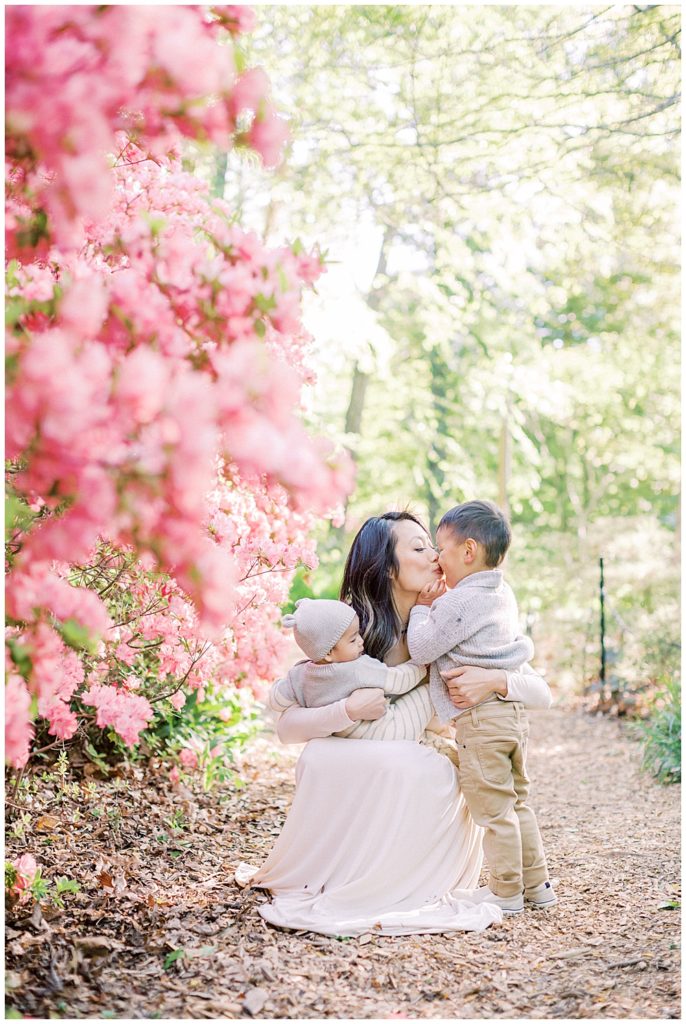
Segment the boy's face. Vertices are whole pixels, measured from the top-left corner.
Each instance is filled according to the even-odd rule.
[[[445,576],[447,588],[452,588],[469,575],[486,567],[482,545],[470,538],[460,539],[450,529],[443,527],[437,531],[436,539],[439,555],[439,563]]]
[[[359,631],[359,620],[356,614],[350,625],[326,658],[327,661],[337,663],[353,661],[360,657],[364,652],[364,646],[362,638]]]

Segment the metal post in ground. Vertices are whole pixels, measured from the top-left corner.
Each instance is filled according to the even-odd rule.
[[[606,679],[606,660],[605,637],[605,604],[604,581],[604,560],[601,556],[599,560],[600,570],[600,648],[601,657],[600,680],[603,685]]]

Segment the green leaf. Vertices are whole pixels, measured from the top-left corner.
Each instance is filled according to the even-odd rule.
[[[93,746],[90,741],[86,741],[84,748],[86,755],[98,768],[101,772],[107,776],[110,774],[110,769],[103,757]],[[94,813],[95,809],[91,812]]]
[[[8,493],[5,498],[5,536],[7,542],[15,530],[19,530],[26,531],[30,526],[36,515],[18,496]]]
[[[98,645],[98,639],[89,633],[87,629],[75,619],[68,619],[57,627],[64,640],[69,646],[78,651],[83,650],[91,654],[96,654]]]
[[[5,860],[5,889],[8,890],[14,886],[17,878],[17,868],[10,862]]]
[[[19,299],[12,298],[7,301],[5,311],[5,322],[7,327],[12,327],[16,325],[24,314],[26,307],[24,302]]]
[[[254,298],[254,304],[263,314],[267,314],[272,310],[276,308],[277,303],[273,295],[267,296],[262,293],[258,293]]]
[[[32,660],[28,648],[20,644],[15,638],[11,637],[6,640],[12,658],[19,672],[24,678],[28,678],[32,669]]]
[[[166,218],[160,215],[154,215],[148,211],[143,214],[144,221],[145,220],[150,228],[153,237],[158,237],[164,230],[167,224]]]
[[[67,878],[63,876],[59,876],[56,880],[55,884],[57,893],[61,894],[65,892],[76,893],[80,891],[80,885],[76,880]]]
[[[179,948],[167,954],[165,958],[163,966],[164,970],[168,970],[174,962],[185,957],[186,953],[184,948]]]

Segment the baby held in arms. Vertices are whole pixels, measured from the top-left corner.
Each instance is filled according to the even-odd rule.
[[[388,667],[380,661],[365,655],[358,617],[351,606],[336,600],[316,600],[304,598],[297,602],[295,613],[282,618],[283,625],[294,630],[295,641],[307,657],[292,667],[286,677],[271,689],[270,704],[273,710],[282,711],[296,702],[303,707],[320,707],[348,697],[359,688],[381,688],[387,696],[385,714],[375,721],[361,721],[334,735],[361,739],[400,740],[420,740],[434,713],[427,683],[420,684],[426,673],[426,668],[409,662],[395,667]]]

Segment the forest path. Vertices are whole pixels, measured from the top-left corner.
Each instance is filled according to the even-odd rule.
[[[268,731],[253,743],[243,758],[244,789],[204,792],[170,787],[165,777],[127,768],[120,784],[110,780],[97,783],[106,824],[55,825],[49,845],[30,847],[43,864],[82,883],[82,893],[65,897],[66,909],[47,916],[11,916],[7,938],[11,1006],[34,1016],[177,1017],[348,1018],[679,1018],[679,912],[668,905],[679,900],[679,786],[661,787],[639,770],[640,748],[626,737],[617,722],[557,708],[531,714],[530,770],[533,796],[553,877],[558,879],[559,906],[546,912],[526,912],[482,933],[343,939],[278,931],[267,926],[255,911],[267,894],[236,889],[231,877],[238,861],[261,863],[279,831],[292,796],[296,748],[282,748]],[[9,856],[29,848],[11,841]]]

